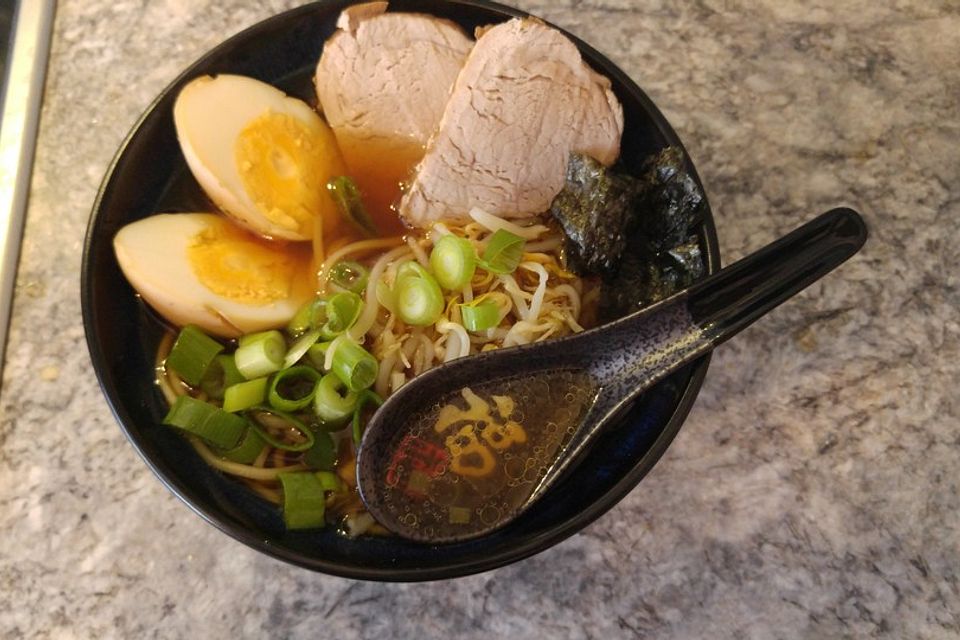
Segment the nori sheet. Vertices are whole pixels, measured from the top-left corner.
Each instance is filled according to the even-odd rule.
[[[566,185],[553,202],[551,212],[561,225],[567,238],[565,247],[570,267],[582,275],[599,274],[603,280],[598,320],[605,322],[625,315],[667,297],[703,276],[705,269],[695,228],[703,219],[704,195],[686,169],[683,154],[678,148],[667,147],[644,162],[639,178],[603,166],[589,157],[573,153],[568,166]]]

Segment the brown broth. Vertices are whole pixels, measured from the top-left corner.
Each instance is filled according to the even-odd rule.
[[[361,191],[368,212],[382,236],[402,235],[406,230],[398,215],[395,207],[402,193],[403,186],[410,178],[414,168],[425,152],[421,144],[406,138],[354,138],[338,132],[338,144],[351,175]]]
[[[384,473],[383,507],[412,537],[427,540],[465,538],[512,519],[521,505],[529,498],[569,440],[596,397],[597,387],[585,372],[569,371],[548,371],[481,384],[448,396],[425,411],[415,414],[397,434],[406,434],[395,442]],[[493,396],[508,397],[512,402],[496,402]],[[484,415],[480,400],[490,408]]]

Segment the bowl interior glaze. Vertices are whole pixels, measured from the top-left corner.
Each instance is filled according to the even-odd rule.
[[[154,356],[164,326],[141,302],[120,272],[112,248],[112,238],[122,225],[158,212],[212,210],[212,206],[190,175],[177,144],[172,118],[174,98],[185,83],[201,74],[232,73],[254,76],[315,104],[311,77],[325,39],[334,32],[337,15],[351,2],[333,1],[303,6],[267,19],[224,42],[189,68],[151,104],[121,147],[109,169],[93,209],[85,243],[81,281],[83,319],[92,362],[109,405],[131,443],[164,484],[200,516],[243,543],[272,556],[317,571],[354,578],[397,581],[439,579],[483,571],[512,562],[545,549],[581,529],[616,504],[650,470],[675,435],[695,399],[708,366],[708,357],[666,380],[639,399],[619,425],[600,438],[584,463],[524,516],[491,535],[464,543],[430,546],[387,537],[346,538],[331,529],[307,532],[286,532],[278,510],[237,483],[206,466],[182,437],[159,423],[167,408],[153,380]],[[610,78],[625,111],[622,164],[636,170],[645,156],[667,145],[681,145],[677,135],[647,96],[607,59],[571,35],[590,65]],[[472,34],[472,28],[527,14],[502,5],[481,1],[393,0],[390,10],[423,12],[454,20]],[[719,255],[709,207],[699,234],[708,272],[719,269]]]

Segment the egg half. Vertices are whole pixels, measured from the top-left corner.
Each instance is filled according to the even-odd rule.
[[[174,106],[174,122],[183,154],[191,171],[204,190],[223,211],[251,230],[268,237],[292,240],[313,239],[315,219],[323,220],[323,233],[327,238],[334,237],[339,218],[335,204],[325,187],[330,178],[347,174],[333,132],[317,113],[303,101],[290,97],[270,85],[248,77],[233,75],[201,76],[187,84],[181,91]]]
[[[114,249],[121,270],[143,299],[165,318],[177,326],[195,324],[213,334],[226,337],[282,326],[291,319],[299,307],[313,296],[309,246],[268,241],[247,232],[220,215],[205,213],[155,215],[126,225],[114,237]]]

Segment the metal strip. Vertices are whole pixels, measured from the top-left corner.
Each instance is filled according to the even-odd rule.
[[[21,0],[16,13],[8,60],[9,64],[1,108],[0,131],[0,235],[0,315],[0,374],[3,368],[6,338],[8,329],[31,175],[41,101],[49,51],[56,0]]]

